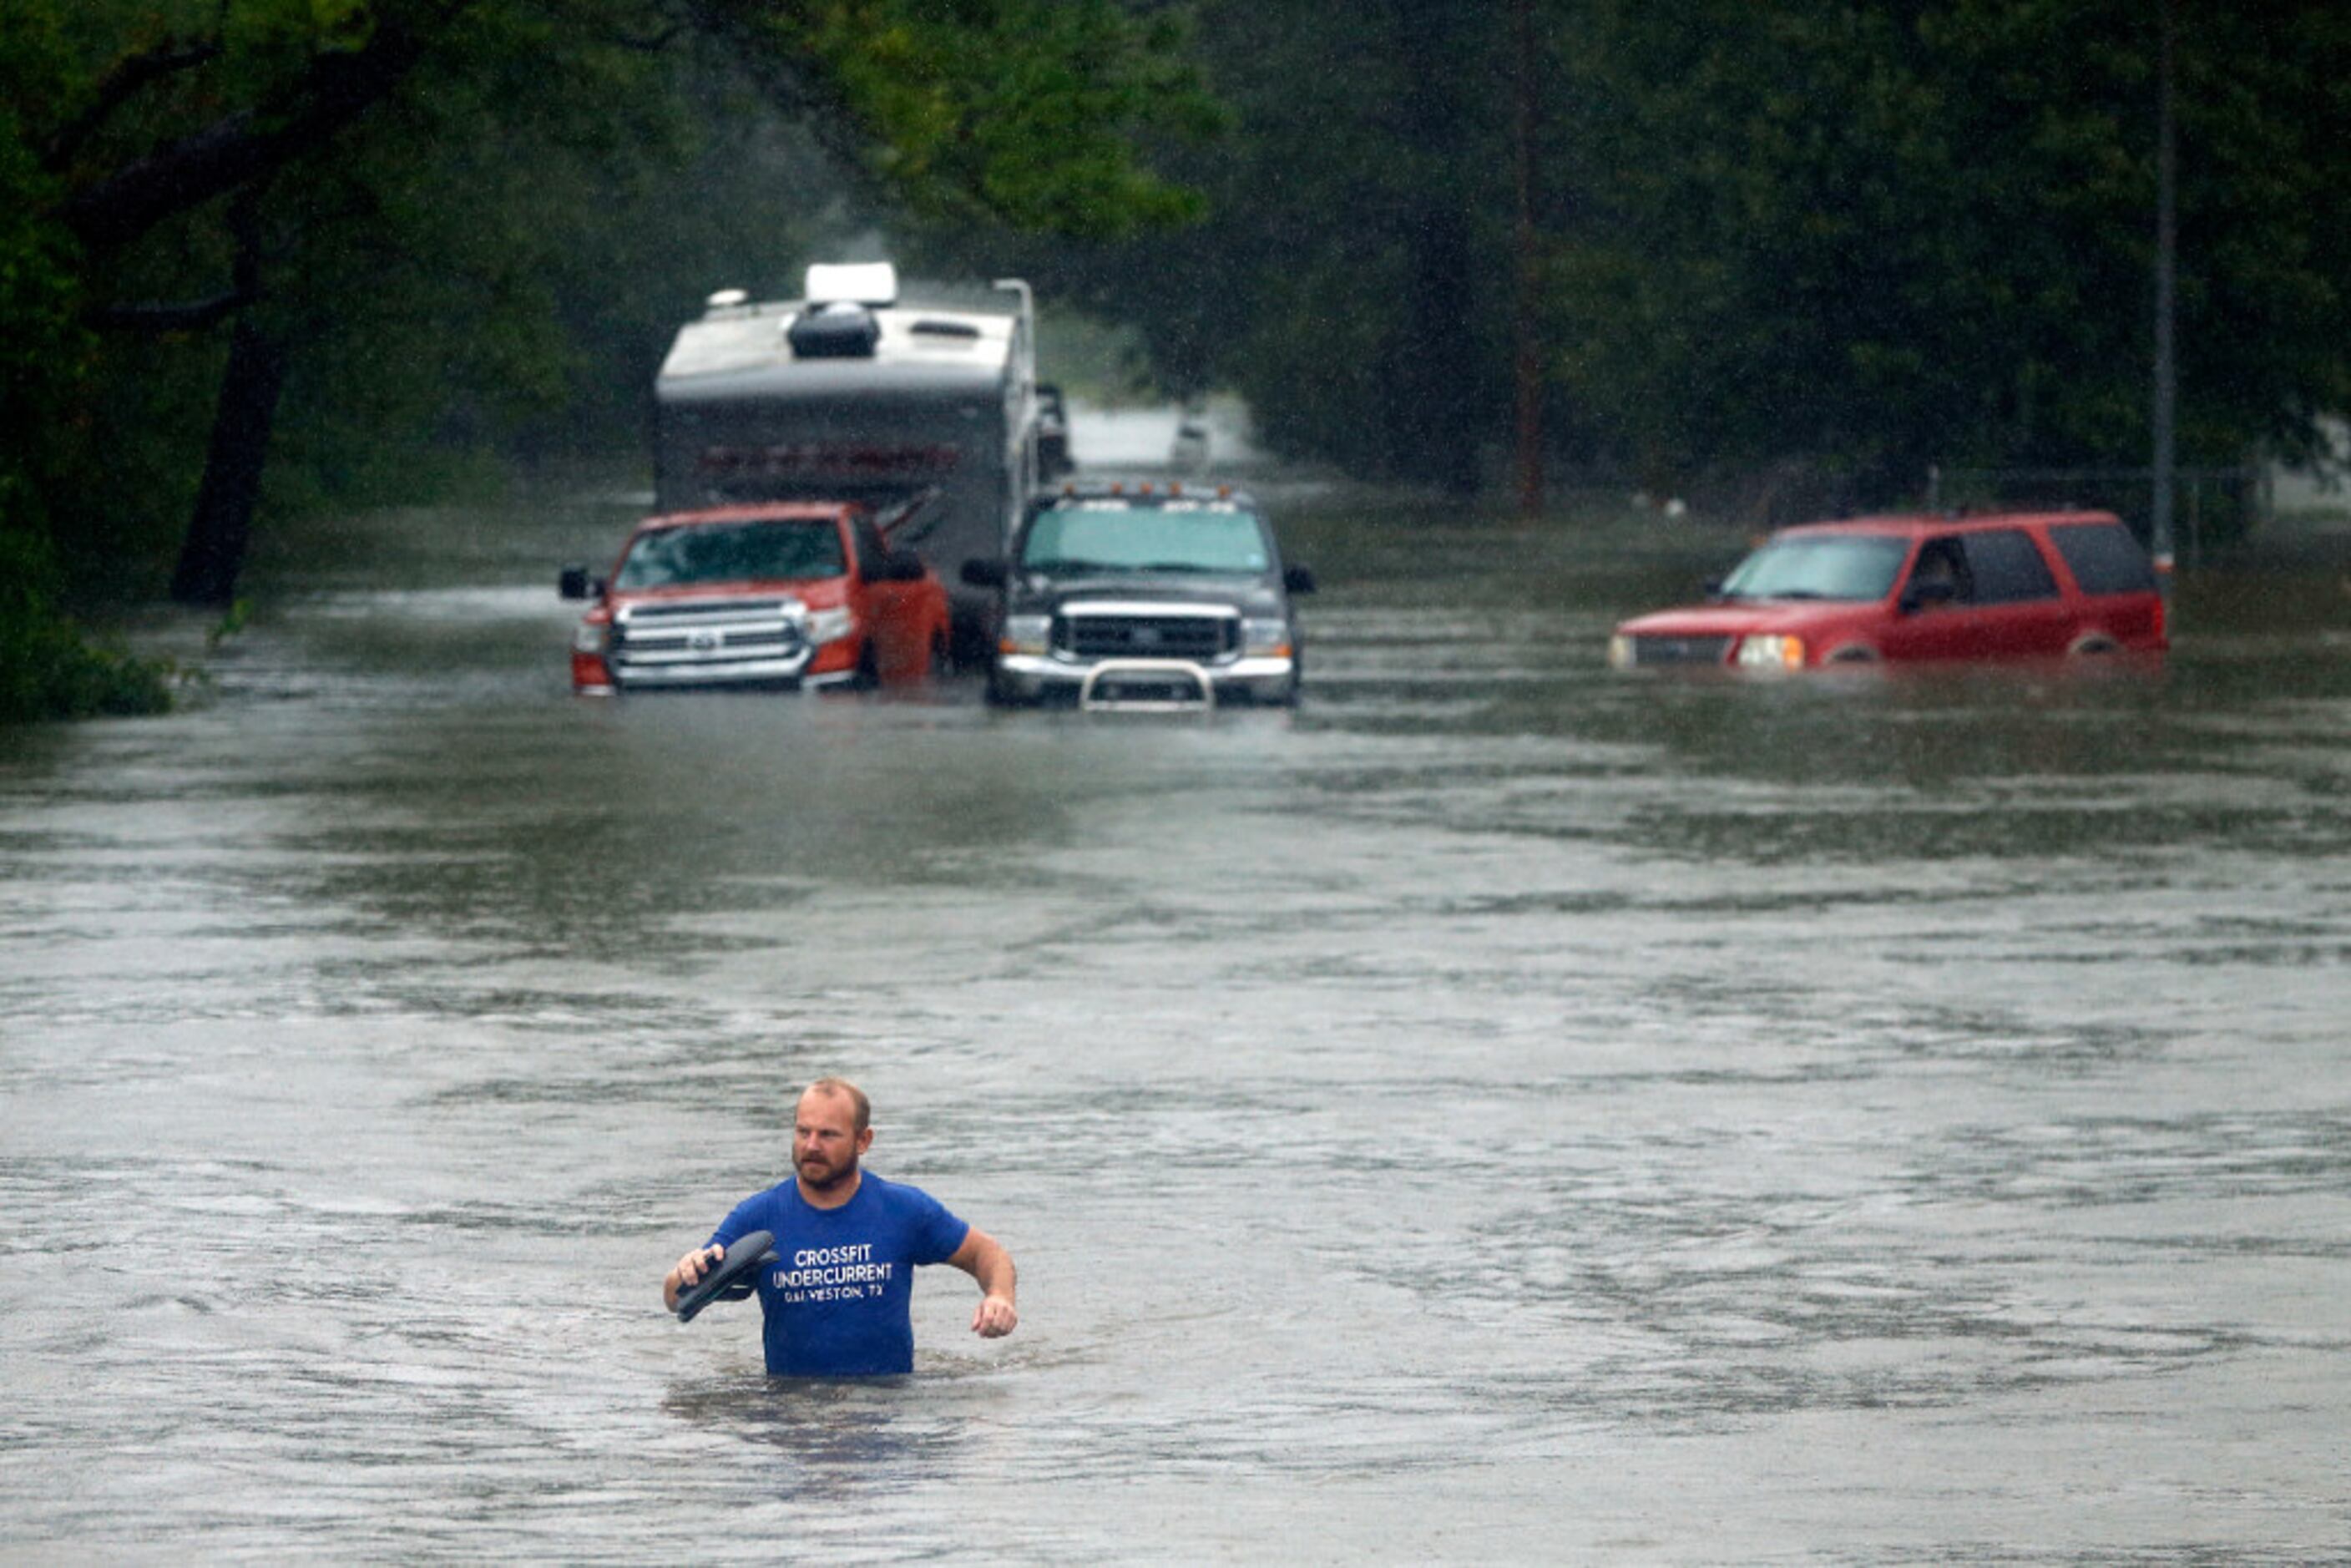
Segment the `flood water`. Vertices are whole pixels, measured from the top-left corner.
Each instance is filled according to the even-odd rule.
[[[2213,1563],[2351,1557],[2351,599],[2340,554],[2212,569],[2184,584],[2167,664],[1759,682],[1610,676],[1601,654],[1613,619],[1680,596],[1739,551],[1720,528],[1615,517],[1545,531],[1300,489],[1281,506],[1292,555],[1318,570],[1302,710],[1193,718],[992,713],[968,677],[910,696],[570,698],[556,566],[610,554],[626,502],[569,494],[509,511],[379,516],[262,562],[256,622],[223,646],[208,700],[175,716],[0,735],[0,1553],[84,1558],[1108,1560]],[[935,1270],[916,1289],[917,1376],[870,1385],[770,1385],[747,1304],[677,1325],[659,1308],[659,1275],[742,1195],[783,1177],[793,1092],[822,1072],[856,1078],[876,1102],[872,1169],[925,1186],[1016,1253],[1022,1327],[1008,1341],[970,1336],[971,1282]]]

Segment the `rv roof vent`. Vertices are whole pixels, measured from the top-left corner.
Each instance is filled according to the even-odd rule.
[[[969,340],[977,340],[981,336],[979,327],[970,322],[941,318],[919,318],[911,323],[909,330],[916,334]]]
[[[748,302],[749,297],[747,291],[739,288],[726,288],[715,292],[708,296],[705,303],[707,310],[716,311],[740,308]]]
[[[872,358],[880,336],[880,326],[871,311],[862,305],[853,303],[835,303],[803,310],[792,318],[786,328],[786,339],[795,357],[804,359]]]
[[[876,308],[893,307],[898,298],[898,282],[893,264],[886,262],[857,264],[812,264],[805,269],[804,298],[810,306],[837,303],[852,303]]]

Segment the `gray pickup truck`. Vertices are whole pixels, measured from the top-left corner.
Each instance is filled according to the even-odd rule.
[[[1293,705],[1300,694],[1303,656],[1294,600],[1316,586],[1309,569],[1283,564],[1272,529],[1254,499],[1230,486],[1071,486],[1032,502],[1004,558],[966,560],[961,580],[998,592],[998,643],[989,669],[988,695],[996,704],[1192,707],[1233,704]]]

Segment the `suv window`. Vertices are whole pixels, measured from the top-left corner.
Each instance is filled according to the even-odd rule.
[[[2048,533],[2085,595],[2157,591],[2158,584],[2151,561],[2126,528],[2118,523],[2052,525]]]
[[[1924,588],[1948,584],[1951,602],[1965,602],[1973,598],[1966,562],[1959,540],[1951,536],[1929,539],[1920,547],[1906,585],[1906,593]]]
[[[2027,533],[2020,529],[1996,529],[1962,536],[1974,599],[1977,603],[2001,603],[2057,597],[2059,590],[2054,579],[2038,548]]]

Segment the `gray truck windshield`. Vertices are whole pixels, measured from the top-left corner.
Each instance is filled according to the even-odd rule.
[[[1260,519],[1255,513],[1227,507],[1190,507],[1179,502],[1164,506],[1129,507],[1120,504],[1052,507],[1037,515],[1024,540],[1019,564],[1027,570],[1066,573],[1090,571],[1122,572],[1166,571],[1256,575],[1270,570],[1270,553]]]

